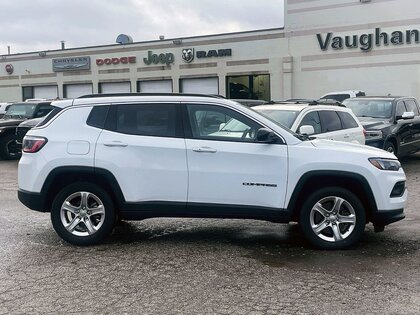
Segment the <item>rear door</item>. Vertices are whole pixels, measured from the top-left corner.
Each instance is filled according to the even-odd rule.
[[[319,113],[320,118],[322,127],[322,138],[339,141],[348,141],[348,136],[343,128],[341,121],[336,111],[330,110],[320,110]]]
[[[186,141],[189,176],[188,207],[198,204],[205,205],[237,205],[258,206],[274,208],[284,208],[287,178],[287,144],[267,144],[255,142],[256,132],[261,126],[256,122],[238,112],[220,105],[185,104],[184,120],[187,124]],[[245,215],[245,208],[237,207],[236,211],[241,215]],[[218,129],[217,124],[224,119],[228,122],[226,124],[222,122]],[[209,208],[216,213],[220,207]]]
[[[187,165],[185,147],[185,142],[183,135],[179,104],[170,104],[151,103],[147,104],[123,104],[110,106],[110,110],[106,124],[97,142],[95,160],[95,167],[110,170],[117,180],[120,186],[126,201],[132,203],[141,203],[153,201],[159,201],[185,203],[187,198]]]

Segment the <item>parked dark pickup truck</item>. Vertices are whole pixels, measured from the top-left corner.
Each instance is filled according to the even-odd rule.
[[[416,100],[412,97],[379,96],[381,97],[363,97],[349,98],[342,103],[352,110],[366,130],[366,145],[368,145],[383,149],[394,154],[399,157],[411,154],[420,151],[420,108]]]
[[[20,158],[21,152],[16,142],[16,127],[25,120],[42,117],[48,114],[53,108],[50,101],[35,101],[31,102],[15,103],[9,106],[4,116],[0,120],[0,157],[8,160]]]

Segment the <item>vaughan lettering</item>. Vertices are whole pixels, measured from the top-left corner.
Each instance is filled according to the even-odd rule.
[[[333,36],[334,35],[331,31],[325,35],[320,34],[316,34],[319,45],[321,50],[325,51],[331,48],[335,50],[341,50],[345,48],[353,49],[354,48],[358,48],[365,52],[372,50],[373,46],[387,46],[390,44],[395,45],[399,45],[416,43],[416,44],[420,43],[420,34],[419,30],[396,31],[390,33],[382,32],[380,28],[376,28],[373,33],[357,35]]]

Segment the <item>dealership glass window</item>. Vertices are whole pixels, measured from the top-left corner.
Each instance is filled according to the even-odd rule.
[[[268,101],[271,100],[270,87],[270,78],[269,74],[261,74],[259,75],[228,76],[226,81],[227,87],[227,98],[232,99],[255,99],[264,100]]]
[[[57,98],[58,94],[58,87],[54,85],[50,86],[27,86],[22,88],[22,99],[24,100],[36,98],[39,99],[53,99]]]

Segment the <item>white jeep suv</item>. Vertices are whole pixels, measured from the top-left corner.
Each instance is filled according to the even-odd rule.
[[[323,140],[312,140],[293,133],[260,114],[235,102],[219,98],[193,95],[139,95],[96,96],[52,102],[56,109],[24,137],[23,154],[19,164],[19,200],[33,210],[50,212],[54,229],[65,241],[79,245],[97,244],[110,234],[118,219],[135,220],[158,217],[241,218],[265,220],[282,223],[297,221],[308,240],[317,247],[330,249],[345,248],[355,243],[361,236],[367,222],[372,222],[378,232],[386,225],[404,218],[403,210],[407,200],[406,177],[395,155],[382,150],[359,145]],[[242,130],[218,132],[221,125],[236,119],[243,126]]]
[[[312,135],[319,139],[325,139],[363,144],[365,144],[365,130],[351,110],[343,105],[321,105],[326,103],[313,102],[309,101],[283,102],[252,107],[257,111],[297,133],[302,134]],[[228,123],[224,128],[229,128]]]

